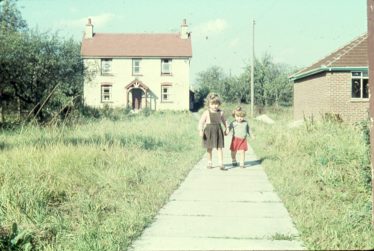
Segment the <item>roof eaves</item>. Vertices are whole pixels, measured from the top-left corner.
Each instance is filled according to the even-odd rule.
[[[306,72],[300,74],[296,74],[292,75],[289,77],[290,81],[293,81],[303,78],[313,75],[317,74],[318,73],[326,71],[328,68],[324,66],[319,67],[321,68],[316,68]]]
[[[368,70],[368,66],[362,66],[354,67],[350,66],[346,67],[330,67],[322,66],[319,68],[317,68],[301,74],[297,75],[292,75],[289,77],[290,81],[294,81],[297,80],[310,76],[314,75],[318,73],[327,71],[331,72],[333,71],[338,72],[357,71],[366,71]]]

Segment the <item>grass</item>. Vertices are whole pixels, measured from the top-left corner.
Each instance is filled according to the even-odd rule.
[[[271,240],[286,240],[291,241],[295,239],[296,238],[292,235],[287,235],[279,233],[274,234],[272,237],[271,235]]]
[[[139,236],[144,228],[152,222],[153,217],[193,166],[203,154],[196,130],[196,121],[189,113],[165,112],[152,114],[148,116],[134,116],[129,119],[114,121],[104,119],[68,127],[47,127],[43,128],[30,126],[14,131],[2,131],[0,141],[0,249],[12,248],[43,250],[126,250],[134,239]]]
[[[292,119],[292,109],[268,109],[266,114],[277,122],[273,126],[251,119],[250,122],[257,139],[250,141],[271,182],[287,208],[307,248],[312,250],[351,249],[357,250],[374,248],[374,233],[371,223],[371,206],[370,166],[368,154],[367,137],[360,126],[350,125],[327,120],[323,121],[308,121],[302,126],[295,128],[288,128],[288,124]],[[246,107],[249,112],[249,106]]]

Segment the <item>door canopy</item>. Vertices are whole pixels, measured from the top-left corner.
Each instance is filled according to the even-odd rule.
[[[149,88],[143,83],[137,79],[134,80],[124,88],[128,89],[126,90],[129,91],[133,89],[137,88],[141,89],[146,93]]]

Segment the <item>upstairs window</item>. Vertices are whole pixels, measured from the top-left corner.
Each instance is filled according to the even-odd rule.
[[[103,75],[107,75],[112,73],[112,59],[101,59],[101,74]]]
[[[352,72],[351,89],[351,97],[354,99],[368,99],[369,97],[369,93],[368,76],[368,72],[366,71],[362,72]]]
[[[141,71],[140,72],[141,68],[140,70],[141,59],[132,59],[132,74],[135,75],[140,75]]]
[[[161,62],[161,74],[167,75],[171,75],[172,72],[171,65],[172,60],[170,59],[162,59]]]
[[[107,102],[111,102],[112,100],[112,85],[102,85],[101,88],[101,102],[103,103]]]

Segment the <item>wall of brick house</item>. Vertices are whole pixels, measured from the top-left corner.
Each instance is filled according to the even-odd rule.
[[[294,86],[294,119],[297,120],[312,116],[317,119],[319,119],[326,113],[338,114],[345,122],[352,123],[360,121],[367,118],[369,104],[368,100],[351,99],[351,72],[326,72],[295,81]]]
[[[322,115],[330,110],[331,99],[330,94],[330,87],[327,81],[326,77],[326,73],[321,73],[315,75],[298,80],[294,81],[294,119],[297,120],[303,119],[304,117],[309,118],[312,116],[318,120]]]
[[[351,99],[351,72],[327,72],[327,81],[330,83],[331,93],[333,93],[331,101],[331,112],[340,115],[344,122],[345,121],[351,123],[357,122],[367,118],[368,114],[369,104],[369,100]]]

